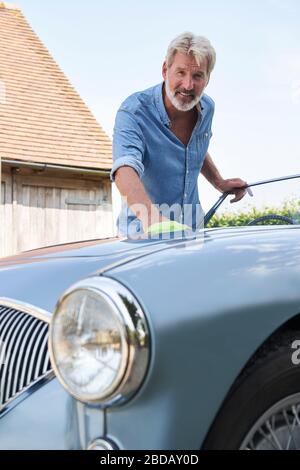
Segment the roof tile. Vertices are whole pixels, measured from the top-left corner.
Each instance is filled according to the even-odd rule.
[[[0,157],[8,159],[57,164],[96,169],[110,169],[112,164],[111,141],[96,120],[90,111],[30,26],[18,7],[0,1]]]

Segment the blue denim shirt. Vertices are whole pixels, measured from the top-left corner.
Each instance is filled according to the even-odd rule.
[[[197,181],[209,144],[212,133],[211,127],[214,110],[214,101],[206,95],[202,95],[198,109],[198,119],[193,131],[188,145],[184,145],[175,135],[170,128],[170,121],[164,105],[162,92],[163,82],[144,91],[135,93],[127,98],[122,104],[116,115],[113,137],[113,165],[110,178],[114,182],[114,175],[117,169],[122,166],[130,166],[137,172],[152,202],[157,205],[163,215],[196,228],[200,226],[203,221],[202,212],[199,200]],[[123,200],[121,212],[118,219],[119,234],[130,236],[143,231],[141,223]]]

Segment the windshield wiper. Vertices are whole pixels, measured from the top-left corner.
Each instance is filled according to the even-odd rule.
[[[205,213],[204,220],[204,228],[210,220],[212,218],[216,211],[226,198],[229,194],[230,193],[223,193],[216,202],[206,214]]]
[[[296,178],[300,178],[300,174],[295,174],[297,175],[292,175],[280,177],[275,178],[266,180],[264,180],[252,183],[249,183],[247,187],[257,186],[259,185],[266,184],[270,183],[275,182],[286,180],[294,179]]]
[[[204,220],[204,227],[207,227],[206,226],[211,219],[212,218],[219,207],[230,193],[228,192],[224,192],[219,198],[216,202],[206,214],[205,213]],[[266,180],[258,181],[259,182],[250,183],[246,186],[243,188],[236,188],[239,189],[244,189],[264,184],[286,180],[294,179],[296,178],[300,178],[300,174],[294,174],[296,175],[292,175],[274,178]]]

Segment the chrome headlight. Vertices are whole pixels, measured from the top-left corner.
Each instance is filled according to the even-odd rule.
[[[62,296],[57,305],[51,321],[49,339],[49,346],[51,362],[57,376],[64,387],[77,399],[84,402],[98,403],[107,406],[124,401],[132,396],[137,390],[145,376],[149,359],[149,332],[145,317],[141,308],[136,300],[129,291],[117,282],[108,278],[97,276],[79,282],[73,286]]]

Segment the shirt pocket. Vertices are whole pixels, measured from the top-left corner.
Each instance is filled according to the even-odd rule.
[[[197,135],[196,142],[196,155],[195,162],[197,166],[201,168],[206,154],[209,146],[209,142],[212,134],[210,130],[201,133]]]

